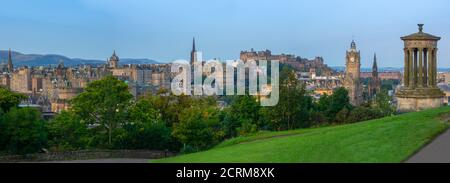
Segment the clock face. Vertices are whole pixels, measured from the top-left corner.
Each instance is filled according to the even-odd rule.
[[[350,59],[351,62],[354,62],[355,60],[354,56],[353,58],[352,56]]]

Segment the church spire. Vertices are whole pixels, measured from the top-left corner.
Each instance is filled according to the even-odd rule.
[[[11,49],[9,49],[8,54],[8,61],[7,65],[8,69],[8,72],[13,72],[12,56],[12,54]]]
[[[196,61],[197,63],[197,51],[195,45],[195,37],[193,37],[192,48],[191,54],[191,58],[190,63],[193,65]]]
[[[374,57],[373,68],[377,68],[377,60],[376,53],[374,53]]]
[[[193,37],[192,51],[192,52],[196,52],[195,41],[195,37]]]
[[[376,53],[374,53],[374,58],[372,70],[372,77],[374,77],[378,78],[378,71],[377,60]]]

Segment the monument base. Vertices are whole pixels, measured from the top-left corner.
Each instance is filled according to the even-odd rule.
[[[396,94],[397,102],[397,112],[411,112],[418,111],[431,108],[436,108],[440,107],[444,105],[444,98],[445,94],[438,88],[416,88],[414,89],[404,88],[399,90]]]

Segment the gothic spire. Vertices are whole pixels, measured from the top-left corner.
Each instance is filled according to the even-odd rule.
[[[376,53],[374,53],[374,59],[373,64],[373,68],[377,68],[377,60]]]
[[[195,41],[195,37],[193,37],[193,43],[192,48],[192,52],[196,52]]]
[[[8,55],[8,64],[7,62],[8,71],[11,72],[13,71],[12,56],[11,48],[10,50],[9,48]]]

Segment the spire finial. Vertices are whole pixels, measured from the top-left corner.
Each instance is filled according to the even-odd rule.
[[[423,32],[423,28],[424,24],[418,24],[420,34],[421,33]]]

